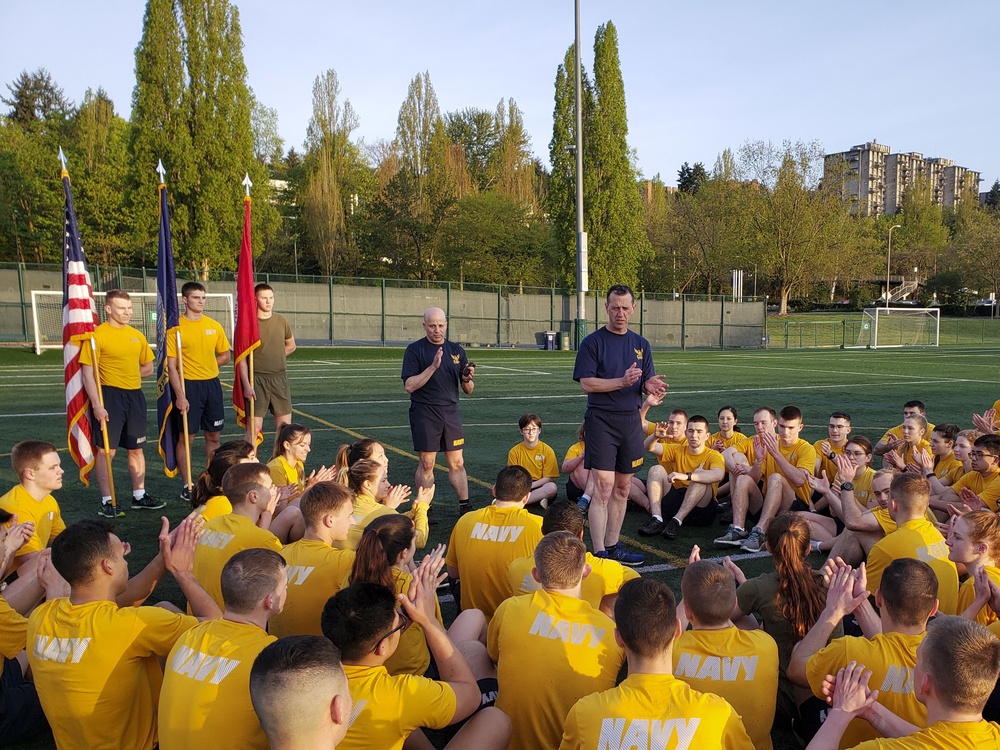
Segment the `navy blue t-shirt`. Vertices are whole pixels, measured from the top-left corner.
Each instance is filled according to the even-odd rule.
[[[457,404],[459,399],[458,391],[461,373],[469,362],[462,346],[446,340],[440,345],[433,344],[425,337],[407,346],[405,351],[402,366],[401,378],[405,382],[408,378],[419,374],[431,365],[438,349],[443,348],[444,352],[440,366],[432,375],[425,385],[411,393],[411,403],[433,405],[439,406]]]
[[[612,333],[605,326],[590,334],[583,340],[577,354],[573,377],[575,381],[590,377],[608,379],[621,378],[633,363],[642,369],[642,377],[630,387],[608,392],[588,394],[588,407],[617,412],[635,411],[641,407],[644,397],[642,388],[644,383],[655,375],[649,342],[638,334],[630,330],[623,334]]]

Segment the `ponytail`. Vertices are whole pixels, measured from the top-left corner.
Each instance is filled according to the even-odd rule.
[[[810,547],[809,525],[803,520],[787,512],[779,515],[770,523],[766,534],[778,578],[778,607],[790,625],[795,642],[801,640],[819,618],[825,606],[825,596],[812,570],[806,563]]]

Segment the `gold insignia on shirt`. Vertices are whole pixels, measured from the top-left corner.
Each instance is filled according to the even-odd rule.
[[[454,364],[459,364],[460,359],[460,355],[451,355]]]
[[[643,356],[642,351],[641,349],[634,349],[634,351],[638,360],[642,360]]]

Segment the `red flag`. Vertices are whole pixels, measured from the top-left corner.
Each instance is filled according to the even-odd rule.
[[[95,462],[92,439],[91,403],[83,384],[82,369],[79,359],[81,347],[88,346],[98,321],[91,280],[87,269],[76,217],[68,172],[63,168],[62,179],[65,192],[63,302],[63,343],[65,392],[67,412],[68,447],[73,460],[80,468],[79,475],[82,482],[89,486],[88,476]]]
[[[248,194],[245,198],[245,219],[237,275],[236,323],[234,332],[235,372],[233,392],[233,403],[239,425],[245,428],[247,418],[242,384],[239,372],[239,363],[260,345],[260,339],[254,285],[251,234],[251,200]],[[262,435],[258,433],[256,444],[262,443]]]

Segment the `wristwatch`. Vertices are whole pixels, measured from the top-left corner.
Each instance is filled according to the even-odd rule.
[[[692,481],[693,477],[693,472],[689,471],[688,473],[687,471],[687,479],[689,482]]]
[[[842,491],[854,491],[854,486],[852,482],[850,481],[842,483],[841,488]]]
[[[830,452],[827,457],[830,461],[834,461],[836,457],[837,454],[834,452]]]
[[[925,474],[925,478],[928,479],[935,477],[937,475],[933,472],[929,472]]]

